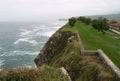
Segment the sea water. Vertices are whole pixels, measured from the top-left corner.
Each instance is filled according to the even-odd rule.
[[[42,22],[0,22],[0,67],[4,66],[7,69],[21,67],[35,67],[34,59],[35,57],[40,51],[46,42],[52,34],[66,23],[66,21],[58,21],[44,22],[40,21]]]

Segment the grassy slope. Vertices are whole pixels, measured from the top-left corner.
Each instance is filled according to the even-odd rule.
[[[70,30],[75,31],[73,30],[78,30],[80,34],[82,42],[83,42],[85,49],[94,50],[98,49],[102,49],[116,65],[120,68],[120,59],[119,61],[120,55],[120,40],[118,40],[107,34],[103,35],[102,33],[97,31],[98,30],[93,29],[92,27],[79,22],[77,22],[75,26],[75,27],[72,28],[67,25],[66,24],[65,30]]]
[[[22,68],[12,69],[8,71],[2,70],[4,71],[0,71],[0,81],[67,81],[68,80],[67,76],[63,75],[64,74],[60,72],[62,71],[58,68],[57,69],[52,67],[50,67],[46,65],[44,66],[42,66],[42,67],[38,69]]]
[[[80,54],[78,41],[75,40],[71,43],[73,44],[68,44],[65,48],[65,49],[55,56],[53,57],[49,64],[50,65],[54,67],[65,67],[66,71],[67,70],[73,81],[116,81],[114,75],[111,73],[109,71],[104,64],[100,62],[99,57],[95,56],[83,56]]]

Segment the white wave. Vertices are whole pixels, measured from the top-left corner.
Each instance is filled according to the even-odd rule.
[[[35,32],[37,32],[41,30],[45,30],[46,28],[46,26],[44,25],[39,26],[33,25],[31,29],[27,30],[29,29],[20,29],[21,33],[20,34],[20,36],[24,37],[22,36],[33,36]]]
[[[22,65],[27,68],[36,68],[36,66],[32,66],[27,64]]]
[[[46,25],[37,26],[39,25],[31,25],[33,26],[29,28],[32,28],[28,30],[29,29],[20,29],[20,31],[21,31],[19,36],[23,38],[20,38],[14,42],[14,44],[18,44],[22,42],[30,43],[31,44],[36,45],[40,42],[38,42],[32,38],[36,38],[38,36],[45,36],[49,37],[53,35],[57,29],[59,29],[61,26],[60,27],[61,23],[52,23],[52,26],[51,27],[47,27]]]
[[[18,51],[13,51],[11,54],[13,53],[13,55],[36,55],[40,52],[34,52],[26,51],[22,51],[16,50]]]
[[[43,44],[47,42],[38,42],[39,44]]]
[[[4,56],[10,56],[8,52],[4,52],[4,53],[0,55],[1,57]]]
[[[29,38],[21,38],[19,39],[13,43],[15,44],[19,44],[20,42],[24,42],[29,43],[35,45],[37,45],[39,43],[35,40],[33,40]]]
[[[5,52],[0,56],[10,56],[23,55],[38,55],[39,52],[24,51],[16,50],[17,51]],[[16,60],[18,59],[14,59],[12,60]]]
[[[62,26],[58,25],[60,23],[53,23],[53,25],[52,26],[48,26],[44,25],[38,26],[33,25],[31,29],[27,30],[29,29],[20,29],[21,32],[19,36],[24,37],[29,37],[27,36],[31,37],[29,36],[35,36],[37,32],[41,32],[42,33],[52,31],[54,30],[54,32],[59,28]],[[56,27],[56,25],[57,25],[57,26]],[[54,29],[53,30],[53,28],[54,28]],[[45,32],[42,32],[43,31]]]
[[[20,29],[21,32],[19,36],[23,37],[26,36],[31,36],[31,35],[33,32],[29,30],[25,29]]]
[[[3,64],[4,60],[0,60],[0,68],[4,63]]]

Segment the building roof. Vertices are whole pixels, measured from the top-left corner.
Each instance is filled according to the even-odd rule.
[[[120,21],[116,23],[112,23],[111,26],[116,27],[120,27]]]

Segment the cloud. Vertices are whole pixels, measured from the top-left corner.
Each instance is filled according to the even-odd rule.
[[[0,3],[0,19],[4,21],[8,21],[25,20],[39,20],[51,18],[64,17],[76,16],[81,15],[88,15],[101,14],[116,13],[120,11],[119,9],[120,5],[120,0],[89,0],[51,0],[53,1],[49,0],[1,0]]]

